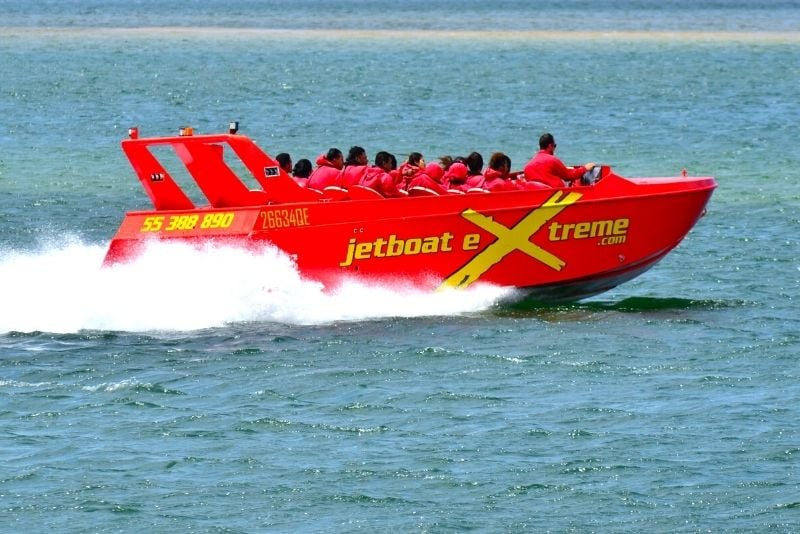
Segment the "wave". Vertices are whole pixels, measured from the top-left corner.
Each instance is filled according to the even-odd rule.
[[[652,42],[689,43],[737,43],[796,44],[800,42],[800,34],[792,31],[741,30],[737,31],[715,30],[641,30],[619,29],[583,30],[555,30],[543,29],[527,30],[511,29],[489,30],[432,28],[395,30],[391,29],[285,28],[280,29],[259,28],[175,26],[117,27],[85,27],[63,26],[41,27],[8,26],[0,28],[0,36],[11,37],[30,36],[92,38],[119,37],[149,39],[153,38],[246,40],[251,39],[283,40],[290,39],[305,40],[309,39],[358,40],[402,42],[416,42],[420,40],[450,42],[454,40],[498,42],[518,41],[533,42],[543,41],[590,42]]]
[[[487,310],[510,294],[511,290],[485,286],[463,291],[430,292],[347,282],[334,291],[327,291],[321,284],[303,278],[290,258],[274,247],[255,252],[230,246],[212,245],[200,248],[181,243],[152,242],[134,262],[102,268],[105,246],[85,244],[76,239],[61,239],[61,243],[50,243],[34,251],[0,251],[0,332],[35,332],[73,333],[85,330],[118,331],[185,331],[222,326],[235,322],[267,321],[291,324],[315,324],[383,318],[452,315]]]

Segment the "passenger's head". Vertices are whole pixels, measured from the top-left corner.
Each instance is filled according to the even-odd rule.
[[[347,166],[365,165],[368,163],[368,159],[367,154],[364,148],[359,146],[352,146],[349,151],[345,164]]]
[[[506,173],[510,171],[511,164],[511,160],[508,156],[501,152],[497,152],[492,154],[489,161],[489,168]]]
[[[387,172],[393,170],[393,161],[396,162],[396,158],[391,154],[385,151],[379,151],[375,156],[374,165],[382,169]]]
[[[437,163],[433,162],[427,164],[424,171],[430,178],[437,182],[441,182],[444,172],[443,168]]]
[[[309,159],[299,159],[295,164],[292,173],[294,177],[301,178],[308,178],[312,171],[312,165]]]
[[[482,157],[480,153],[476,152],[472,152],[465,158],[465,162],[471,175],[476,175],[481,174],[483,167],[484,162]]]
[[[439,160],[440,164],[444,170],[447,170],[454,161],[451,155],[445,155],[440,157],[439,156]]]
[[[413,152],[408,155],[407,163],[419,167],[424,167],[425,164],[423,155],[418,152]]]
[[[466,179],[468,175],[468,168],[462,163],[457,161],[452,164],[449,168],[446,174],[447,177],[451,183],[458,184],[463,183]]]
[[[341,151],[337,148],[330,148],[326,154],[326,159],[333,164],[336,168],[341,169],[343,166],[343,155]]]
[[[539,146],[541,150],[548,149],[549,145],[553,145],[553,149],[555,149],[556,145],[553,135],[549,133],[545,133],[540,136],[539,142]]]
[[[281,169],[290,174],[292,170],[292,163],[291,156],[287,153],[279,153],[275,158],[278,162]]]

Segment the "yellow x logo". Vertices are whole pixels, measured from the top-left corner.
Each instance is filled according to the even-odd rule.
[[[540,206],[532,211],[510,229],[492,219],[469,208],[460,214],[469,221],[496,236],[497,240],[488,246],[465,265],[446,279],[439,288],[456,287],[463,288],[470,285],[512,251],[519,250],[557,271],[566,265],[564,261],[531,242],[529,238],[547,222],[567,207],[581,198],[583,194],[572,192],[565,195],[563,191],[558,191]]]

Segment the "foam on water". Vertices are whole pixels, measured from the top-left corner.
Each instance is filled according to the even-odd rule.
[[[0,292],[5,303],[0,310],[0,332],[19,331],[76,332],[84,329],[131,331],[171,330],[193,330],[244,321],[272,321],[293,324],[314,324],[345,320],[360,320],[384,317],[458,314],[486,309],[509,294],[509,290],[491,287],[480,287],[473,290],[433,293],[405,288],[376,287],[354,282],[345,283],[334,292],[326,290],[320,283],[303,279],[288,256],[273,247],[256,253],[232,247],[210,246],[200,249],[183,244],[154,242],[133,262],[108,268],[101,268],[105,247],[68,239],[66,243],[46,245],[36,252],[0,251]]]

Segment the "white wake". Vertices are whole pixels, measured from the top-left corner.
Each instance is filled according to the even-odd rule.
[[[0,251],[0,333],[39,331],[65,333],[87,330],[138,331],[167,330],[193,330],[246,321],[269,321],[293,324],[318,324],[339,321],[354,321],[386,317],[407,317],[458,314],[484,310],[510,294],[510,290],[483,286],[468,290],[435,293],[348,283],[334,292],[324,290],[321,284],[303,279],[288,256],[273,248],[256,253],[232,247],[214,246],[198,249],[185,244],[154,242],[133,262],[108,268],[101,268],[105,247],[67,240],[63,243],[46,245],[36,251]]]

